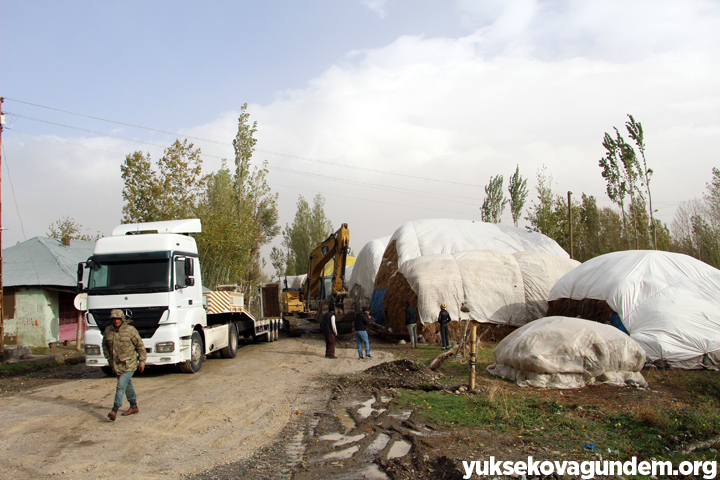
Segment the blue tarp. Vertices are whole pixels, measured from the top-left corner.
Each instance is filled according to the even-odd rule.
[[[617,328],[626,334],[630,335],[629,334],[621,319],[617,313],[613,312],[610,318],[610,324],[615,327]]]
[[[373,291],[371,299],[371,315],[374,321],[378,324],[383,326],[386,324],[384,314],[384,297],[386,293],[386,289],[378,289]]]

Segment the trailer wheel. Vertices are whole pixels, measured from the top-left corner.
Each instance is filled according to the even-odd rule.
[[[193,332],[191,339],[191,344],[190,348],[191,352],[191,359],[180,364],[180,370],[184,373],[197,373],[201,368],[204,355],[204,347],[202,339],[198,332]]]
[[[274,331],[273,329],[274,335],[274,341],[277,341],[279,338],[280,322],[279,320],[275,320],[274,323]]]
[[[225,358],[235,358],[237,353],[238,345],[238,336],[236,328],[234,324],[231,324],[228,329],[228,346],[220,350],[220,354]]]
[[[115,376],[115,375],[111,367],[109,366],[102,366],[101,369],[104,374],[108,376]]]

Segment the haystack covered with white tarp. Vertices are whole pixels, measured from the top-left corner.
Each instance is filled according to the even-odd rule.
[[[302,275],[292,276],[287,276],[277,277],[273,278],[272,282],[279,282],[282,288],[301,288],[306,278],[307,278],[307,273]]]
[[[421,256],[401,264],[398,274],[403,275],[417,297],[417,307],[420,321],[424,323],[436,323],[440,305],[444,303],[452,319],[472,319],[482,323],[506,324],[519,326],[545,315],[547,308],[546,298],[555,282],[580,263],[576,261],[544,253],[528,252],[510,253],[486,250],[457,252],[450,254]],[[528,311],[528,304],[532,305],[532,310]]]
[[[561,388],[579,388],[596,382],[617,385],[635,384],[646,388],[647,383],[640,372],[646,361],[645,353],[640,345],[624,333],[612,326],[582,319],[554,316],[536,320],[516,330],[499,342],[494,352],[496,362],[487,368],[489,373],[513,381],[522,386]]]
[[[659,251],[624,251],[607,254],[589,260],[560,279],[549,293],[550,313],[581,317],[607,323],[612,312],[617,313],[620,328],[624,327],[632,338],[643,347],[650,361],[665,362],[679,368],[700,368],[720,365],[720,270],[686,255]]]
[[[452,320],[467,319],[500,325],[517,326],[545,315],[546,296],[555,281],[578,264],[553,240],[542,234],[525,229],[468,220],[439,219],[411,221],[398,228],[390,239],[377,272],[372,300],[373,317],[384,317],[385,324],[395,332],[404,331],[404,313],[406,300],[417,307],[421,323],[426,326],[436,322],[441,304],[446,304]],[[425,331],[423,336],[430,341],[434,339],[435,331]],[[456,334],[451,323],[451,338]]]
[[[365,305],[369,305],[370,300],[374,287],[375,277],[381,264],[382,258],[390,238],[391,237],[387,236],[382,238],[373,240],[365,244],[357,256],[351,275],[345,275],[348,279],[348,286],[350,294],[356,302]]]
[[[398,267],[409,260],[426,255],[448,254],[465,251],[490,250],[511,253],[523,251],[531,251],[550,254],[566,258],[570,256],[554,240],[540,233],[520,228],[469,220],[445,219],[425,219],[408,222],[397,229],[391,237],[383,256],[376,286],[396,272]]]
[[[517,327],[544,316],[547,309],[547,295],[557,280],[577,266],[580,262],[545,253],[529,252],[467,251],[448,254],[422,256],[403,263],[396,274],[390,279],[385,297],[385,307],[388,312],[387,325],[398,331],[403,331],[405,302],[409,301],[417,307],[420,323],[419,330],[427,341],[433,341],[437,328],[436,324],[441,304],[445,304],[453,320],[471,319],[477,322]],[[451,335],[456,341],[462,333],[464,323],[453,321],[450,326]]]

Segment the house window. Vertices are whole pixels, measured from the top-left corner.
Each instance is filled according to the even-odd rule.
[[[59,298],[59,325],[78,324],[78,311],[74,306],[74,299],[77,294],[65,292],[58,292]]]

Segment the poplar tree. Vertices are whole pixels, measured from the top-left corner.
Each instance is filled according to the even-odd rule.
[[[521,215],[521,213],[526,201],[528,193],[527,188],[527,180],[522,178],[522,177],[519,173],[519,165],[517,165],[515,173],[509,179],[508,191],[510,195],[509,202],[511,212],[515,228],[518,227],[518,221]]]
[[[505,199],[503,192],[503,175],[498,175],[491,178],[485,189],[486,196],[481,207],[481,218],[483,222],[493,223],[496,224],[501,222],[500,218],[504,210],[507,199]]]

